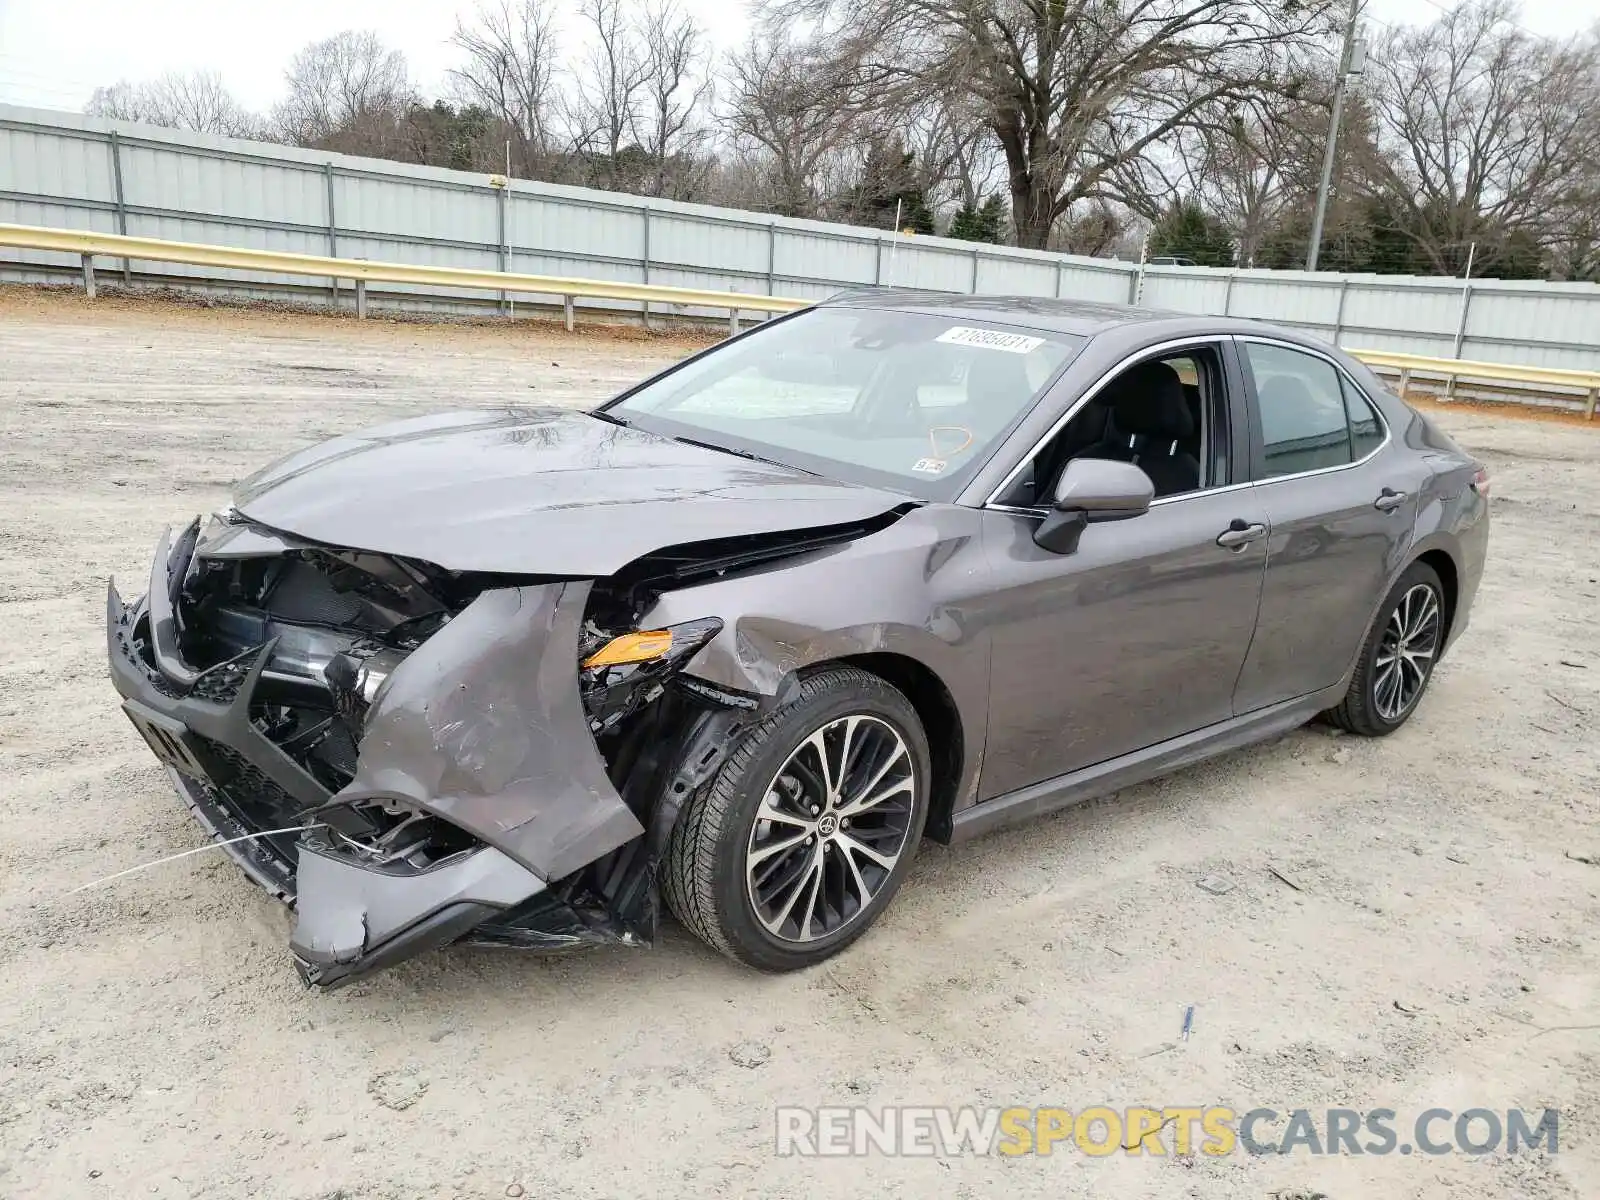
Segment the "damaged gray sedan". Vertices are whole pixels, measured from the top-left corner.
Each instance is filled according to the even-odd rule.
[[[111,674],[127,711],[198,820],[256,882],[295,910],[291,952],[306,982],[328,988],[450,942],[548,949],[654,941],[661,901],[712,947],[768,971],[815,964],[859,937],[892,899],[925,835],[953,842],[1280,732],[1321,713],[1362,735],[1391,733],[1414,712],[1439,657],[1464,627],[1487,552],[1487,479],[1480,467],[1353,360],[1303,335],[1266,326],[1052,301],[878,292],[839,299],[767,324],[679,364],[593,412],[503,409],[401,421],[295,453],[243,482],[228,509],[162,540],[143,600],[108,599]]]

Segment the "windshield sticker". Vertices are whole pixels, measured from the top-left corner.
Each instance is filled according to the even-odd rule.
[[[945,460],[933,457],[922,457],[912,465],[911,471],[915,472],[935,475],[943,473],[946,469],[948,464]]]
[[[997,350],[1020,354],[1029,354],[1044,343],[1045,338],[972,327],[954,326],[935,338],[936,342]]]

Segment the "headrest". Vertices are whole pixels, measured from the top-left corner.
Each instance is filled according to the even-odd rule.
[[[1153,361],[1140,364],[1122,375],[1113,383],[1109,397],[1116,429],[1123,434],[1141,435],[1166,440],[1178,440],[1190,437],[1194,432],[1194,423],[1180,378],[1175,370],[1165,362]]]
[[[1017,411],[1033,391],[1021,356],[1008,353],[979,353],[969,365],[966,390],[968,403],[983,406],[992,404],[1002,407],[1008,417]]]

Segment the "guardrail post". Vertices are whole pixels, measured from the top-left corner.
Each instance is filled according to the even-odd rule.
[[[92,255],[84,252],[81,256],[82,273],[86,297],[91,300],[96,297],[96,281]]]
[[[1398,392],[1401,397],[1404,398],[1409,387],[1411,373],[1410,368],[1401,368],[1398,384]]]
[[[970,294],[974,295],[978,294],[978,282],[980,262],[980,253],[978,248],[975,244],[972,254],[972,265],[970,289]]]
[[[1586,412],[1586,420],[1593,420],[1597,409],[1597,405],[1600,405],[1600,385],[1590,389],[1587,399]]]
[[[367,304],[366,281],[358,277],[355,282],[356,311],[358,319],[363,320],[367,319]]]
[[[574,331],[575,325],[574,299],[571,295],[563,296],[563,304],[565,327],[568,332]]]
[[[127,236],[127,217],[120,147],[119,133],[113,129],[109,134],[109,141],[113,178],[117,225],[117,233]],[[131,267],[130,260],[124,257],[121,262],[124,288],[131,287]]]
[[[874,286],[881,286],[882,282],[883,252],[883,240],[880,234],[875,239],[875,261]]]
[[[1055,290],[1055,298],[1060,299],[1063,293],[1064,260],[1058,258],[1056,267]]]
[[[331,159],[324,163],[327,226],[328,256],[332,258],[338,258],[337,228],[335,206],[335,189],[333,165]],[[336,278],[330,280],[330,303],[333,308],[337,310],[339,291],[338,282]]]
[[[729,337],[736,336],[740,330],[739,310],[736,308],[730,309],[729,320]]]

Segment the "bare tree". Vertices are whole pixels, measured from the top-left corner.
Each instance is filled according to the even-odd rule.
[[[1230,101],[1180,133],[1170,146],[1177,168],[1160,194],[1149,188],[1131,206],[1152,220],[1162,207],[1181,197],[1192,199],[1226,225],[1235,239],[1238,262],[1249,265],[1289,212],[1307,208],[1316,191],[1333,96],[1332,63],[1324,62],[1294,81],[1239,102]],[[1358,95],[1350,97],[1343,116],[1335,178],[1335,203],[1360,194],[1376,155],[1369,108]]]
[[[760,0],[767,21],[780,25],[807,18],[823,23],[825,37],[843,61],[859,64],[860,84],[881,95],[941,89],[962,91],[979,104],[1005,155],[1018,244],[1044,247],[1054,221],[1080,200],[1105,194],[1114,171],[1142,158],[1211,105],[1264,87],[1287,50],[1326,34],[1329,0],[992,0],[859,0],[846,6],[833,0]]]
[[[705,175],[705,163],[694,161],[710,135],[703,122],[712,92],[712,82],[707,73],[706,37],[701,27],[672,0],[663,0],[645,9],[640,21],[640,38],[645,76],[640,103],[634,114],[634,137],[653,165],[653,175],[646,183],[649,194],[688,200],[697,190]]]
[[[727,60],[728,126],[737,139],[764,152],[770,177],[769,208],[784,215],[810,217],[818,213],[820,173],[830,155],[844,145],[858,126],[859,107],[850,94],[849,80],[835,58],[821,52],[816,46],[783,33],[753,33],[746,45]]]
[[[1128,220],[1109,203],[1103,200],[1085,201],[1072,211],[1057,225],[1053,244],[1055,248],[1067,253],[1096,257],[1116,257],[1128,239],[1130,227]]]
[[[580,0],[579,13],[589,26],[593,40],[577,78],[568,111],[574,149],[594,161],[596,182],[615,188],[622,180],[619,157],[626,139],[638,123],[639,110],[647,88],[650,67],[636,29],[625,13],[625,0]]]
[[[481,6],[472,25],[459,21],[451,42],[466,54],[466,63],[450,72],[459,100],[484,109],[505,127],[513,150],[514,169],[525,176],[542,176],[554,147],[552,123],[559,55],[552,0],[501,0]]]
[[[344,31],[330,38],[309,44],[294,56],[286,73],[288,95],[275,111],[275,119],[286,138],[294,143],[385,156],[406,142],[401,127],[408,108],[418,101],[402,54],[386,47],[373,31]]]
[[[189,73],[169,72],[152,81],[137,84],[122,81],[108,87],[97,88],[84,111],[90,115],[141,122],[179,129],[237,137],[258,137],[264,134],[264,121],[244,108],[227,90],[219,73],[211,70]]]
[[[1600,40],[1554,42],[1528,34],[1513,23],[1516,10],[1504,0],[1469,0],[1427,27],[1393,30],[1375,52],[1373,100],[1386,152],[1373,186],[1427,261],[1442,274],[1455,270],[1468,242],[1523,237],[1549,242],[1565,199],[1578,193],[1600,150]]]
[[[914,102],[907,111],[884,110],[874,114],[876,123],[901,137],[914,156],[928,202],[936,211],[964,207],[975,208],[989,195],[1004,187],[1004,164],[998,146],[979,109],[960,93],[931,94]]]

